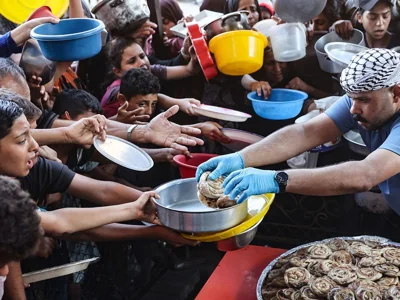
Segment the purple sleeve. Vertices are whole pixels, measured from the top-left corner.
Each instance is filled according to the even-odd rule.
[[[12,40],[11,34],[12,33],[8,32],[7,33],[1,36],[0,37],[0,57],[8,57],[12,55],[14,53],[19,53],[22,51],[22,47],[18,47],[13,39]]]

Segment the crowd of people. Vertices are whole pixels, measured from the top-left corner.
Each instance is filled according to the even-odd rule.
[[[296,62],[278,62],[270,46],[265,49],[263,67],[255,73],[242,76],[228,76],[221,73],[208,82],[204,78],[189,38],[176,37],[170,29],[175,25],[192,17],[184,15],[176,0],[160,0],[163,28],[157,28],[163,32],[162,46],[151,41],[157,25],[148,21],[135,31],[121,36],[108,36],[106,44],[98,55],[76,65],[71,62],[57,62],[54,77],[45,85],[38,76],[28,77],[19,66],[20,54],[34,27],[46,22],[57,23],[58,19],[49,17],[31,20],[19,26],[3,26],[0,43],[0,300],[5,292],[5,299],[24,299],[31,297],[21,275],[35,258],[46,258],[58,250],[55,240],[64,240],[70,262],[104,251],[103,241],[109,243],[147,240],[154,245],[160,240],[175,246],[184,245],[196,246],[197,242],[185,239],[178,233],[161,225],[157,218],[155,205],[150,199],[158,196],[152,189],[163,183],[180,177],[172,159],[177,153],[190,157],[193,152],[230,154],[224,145],[231,141],[220,129],[235,128],[267,136],[293,123],[295,118],[283,121],[265,120],[256,115],[246,97],[247,92],[256,91],[267,98],[273,88],[285,88],[307,92],[309,97],[302,108],[302,115],[316,108],[313,100],[344,93],[357,98],[358,108],[352,107],[350,97],[345,98],[345,104],[310,125],[314,138],[296,149],[294,139],[307,133],[287,127],[284,132],[286,142],[280,146],[281,137],[273,134],[266,142],[239,155],[234,153],[225,160],[215,160],[200,170],[217,169],[218,176],[237,171],[237,180],[228,177],[227,191],[234,191],[234,198],[245,190],[240,199],[253,194],[281,191],[282,187],[272,180],[274,173],[261,182],[262,188],[252,186],[248,181],[257,182],[259,174],[243,167],[271,165],[285,160],[322,143],[327,136],[331,139],[350,129],[355,121],[343,111],[360,115],[358,121],[379,128],[397,112],[398,102],[365,109],[368,101],[353,94],[372,90],[354,88],[355,79],[343,79],[340,86],[335,78],[320,69],[312,43],[314,33],[334,31],[344,39],[350,38],[355,27],[363,31],[367,48],[391,49],[400,46],[399,2],[386,0],[329,0],[321,13],[306,23],[308,46],[307,56]],[[339,192],[330,179],[334,174],[343,194],[378,184],[388,178],[356,165],[349,165],[345,177],[342,169],[332,169],[315,174],[292,172],[288,191],[296,193],[331,194]],[[107,135],[113,135],[138,145],[150,155],[156,165],[147,172],[134,171],[112,163],[97,153],[93,145],[94,136],[104,140]],[[280,21],[275,14],[273,3],[268,0],[204,0],[200,8],[226,14],[241,10],[247,10],[250,27],[265,19]],[[203,103],[238,110],[253,115],[247,122],[237,123],[210,119],[196,115],[192,107]],[[84,0],[69,0],[68,18],[94,18]],[[396,139],[390,139],[386,144],[392,155],[382,155],[369,159],[369,166],[380,167],[384,162],[395,161]],[[397,77],[399,59],[379,52],[390,66]],[[393,85],[379,88],[393,88],[391,102],[399,98],[398,81],[386,79]],[[65,283],[65,289],[84,282],[85,273]],[[385,169],[388,176],[398,174],[395,163]],[[398,210],[394,195],[388,199],[393,209]],[[356,168],[365,171],[364,175],[356,176],[351,172]],[[373,150],[381,145],[366,132],[366,138],[375,140]],[[130,245],[124,254],[137,255]],[[393,182],[388,182],[385,192],[390,193]],[[350,77],[356,71],[348,70],[344,76]],[[138,221],[157,224],[148,227]],[[372,69],[380,64],[371,60]],[[316,177],[327,179],[316,184]],[[273,156],[264,153],[281,153]],[[270,149],[268,145],[280,145]],[[97,282],[99,290],[103,282]],[[77,254],[76,248],[84,249]]]

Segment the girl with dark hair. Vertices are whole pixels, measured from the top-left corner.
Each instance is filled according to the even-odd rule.
[[[261,12],[258,0],[228,0],[225,5],[224,13],[226,14],[242,10],[246,10],[249,11],[248,20],[249,23],[252,28],[256,23],[260,21],[261,16]]]
[[[160,3],[163,22],[164,44],[167,49],[165,57],[168,58],[172,58],[177,56],[181,50],[183,46],[184,39],[176,36],[169,30],[174,26],[184,17],[183,13],[176,0],[161,0]]]

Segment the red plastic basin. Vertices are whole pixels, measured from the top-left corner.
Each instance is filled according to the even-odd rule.
[[[193,153],[192,154],[192,158],[188,158],[185,156],[181,154],[174,156],[173,159],[174,161],[179,167],[180,174],[182,178],[190,178],[195,177],[195,174],[198,166],[204,162],[214,157],[219,156],[215,154]]]

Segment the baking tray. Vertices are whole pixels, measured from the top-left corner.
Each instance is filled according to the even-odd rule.
[[[216,12],[207,10],[204,10],[195,16],[194,15],[194,20],[198,23],[201,28],[222,17],[223,14],[221,13]],[[175,35],[182,38],[185,38],[187,34],[187,29],[184,24],[183,22],[171,27],[170,31]]]
[[[400,243],[397,243],[390,240],[389,239],[376,236],[369,236],[363,235],[365,236],[349,237],[336,237],[327,239],[302,245],[295,248],[291,249],[284,253],[279,256],[270,263],[263,271],[258,281],[256,290],[257,294],[257,300],[263,300],[262,293],[262,288],[263,284],[269,273],[275,266],[278,261],[300,250],[301,249],[309,247],[317,244],[324,243],[328,243],[333,240],[339,238],[348,241],[366,241],[377,242],[384,246],[391,246],[400,248]]]
[[[71,274],[87,269],[90,263],[96,262],[101,258],[97,257],[92,258],[59,266],[45,269],[37,271],[26,273],[22,275],[25,284],[29,284],[32,283],[46,280],[63,276]]]

